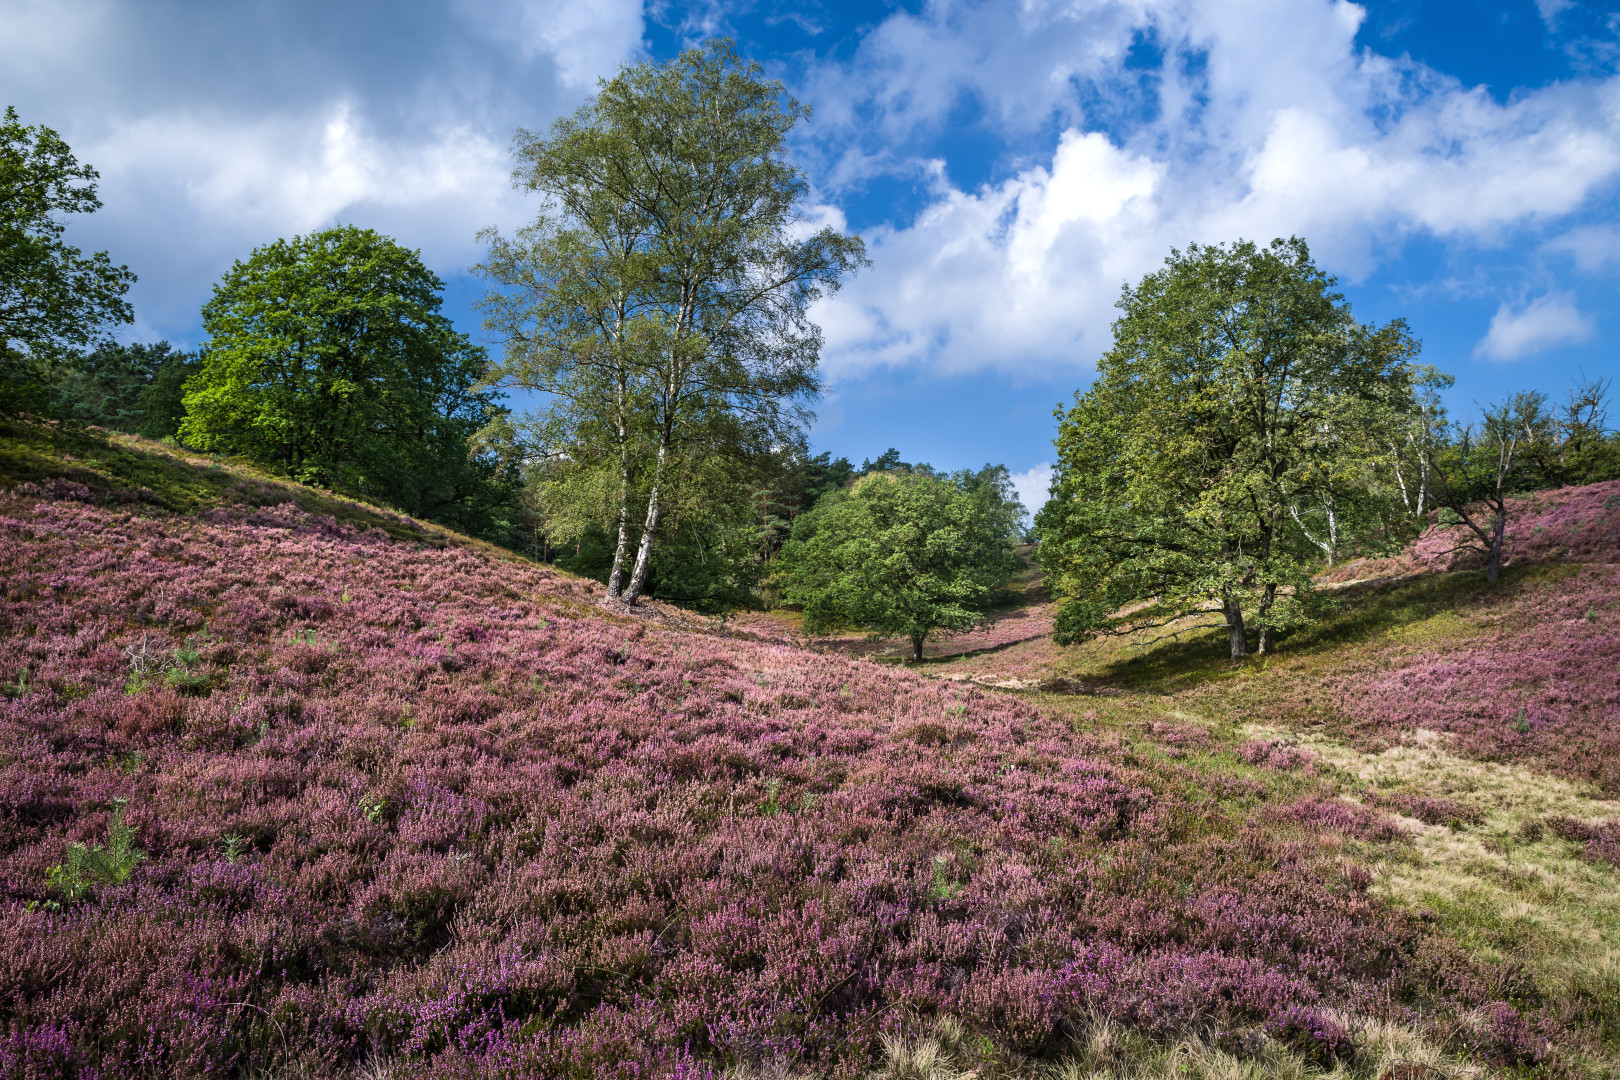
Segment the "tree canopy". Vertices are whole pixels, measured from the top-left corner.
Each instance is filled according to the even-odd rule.
[[[806,630],[813,633],[844,626],[862,627],[876,635],[908,637],[916,660],[921,660],[923,643],[937,630],[964,630],[983,620],[982,607],[1016,564],[1006,517],[965,472],[952,479],[914,472],[869,474],[848,489],[830,492],[795,522],[791,539],[782,549],[779,572],[785,601],[802,605]]]
[[[496,394],[477,385],[486,357],[440,313],[442,282],[409,250],[373,231],[346,226],[261,246],[227,273],[202,311],[208,335],[200,368],[186,384],[181,437],[200,448],[240,454],[300,480],[383,499],[409,512],[458,525],[490,500],[491,464],[468,459],[468,436],[497,416]]]
[[[66,227],[57,215],[92,212],[101,206],[96,191],[97,170],[78,162],[67,143],[48,126],[23,126],[15,109],[8,106],[0,123],[0,411],[38,410],[45,402],[45,388],[52,366],[96,338],[107,324],[132,322],[132,310],[123,297],[136,277],[125,266],[114,266],[106,251],[87,256],[61,239]]]
[[[1370,410],[1403,410],[1410,399],[1410,361],[1418,347],[1400,320],[1378,328],[1356,323],[1332,279],[1314,266],[1305,242],[1296,238],[1260,247],[1248,242],[1175,250],[1160,269],[1122,292],[1114,345],[1099,361],[1097,379],[1061,417],[1052,499],[1038,517],[1041,562],[1061,606],[1056,626],[1060,642],[1118,626],[1115,613],[1132,604],[1131,626],[1160,625],[1217,609],[1235,659],[1248,653],[1246,632],[1257,628],[1260,651],[1272,649],[1274,633],[1307,617],[1315,549],[1300,511],[1344,496],[1349,468],[1364,451],[1362,430]]]
[[[185,380],[198,369],[195,356],[173,349],[168,342],[125,345],[107,340],[85,354],[61,362],[51,384],[49,413],[61,419],[159,438],[175,435],[184,412],[180,394]]]
[[[543,392],[549,402],[528,427],[539,455],[559,463],[552,473],[552,503],[579,528],[602,518],[616,531],[607,595],[633,604],[645,589],[661,521],[683,502],[679,488],[728,471],[710,466],[713,459],[757,457],[794,440],[806,417],[805,404],[819,393],[819,330],[807,319],[810,305],[865,261],[862,241],[831,228],[806,229],[802,207],[808,184],[786,158],[786,133],[809,112],[722,39],[663,63],[628,64],[578,113],[558,121],[544,137],[520,131],[518,184],[546,199],[539,220],[510,240],[486,233],[491,253],[481,269],[497,286],[485,302],[486,324],[506,347],[490,378],[499,384]],[[687,495],[688,505],[705,505],[713,500]]]

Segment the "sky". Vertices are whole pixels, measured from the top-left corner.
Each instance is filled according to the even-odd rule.
[[[510,141],[519,128],[542,131],[627,62],[666,60],[711,36],[726,35],[814,112],[790,134],[793,158],[811,183],[806,213],[862,235],[873,265],[816,307],[829,390],[819,405],[812,446],[859,461],[896,446],[904,459],[950,469],[1005,463],[1031,508],[1044,500],[1058,407],[1087,385],[1107,347],[1119,292],[1188,244],[1301,235],[1363,322],[1406,318],[1428,361],[1457,377],[1447,403],[1460,417],[1515,389],[1561,396],[1578,380],[1620,370],[1620,4],[1560,0],[1100,0],[930,3],[623,0],[0,0],[0,103],[58,131],[101,175],[102,211],[70,221],[69,238],[135,270],[135,321],[121,339],[200,345],[199,309],[230,264],[271,240],[345,223],[380,229],[414,250],[446,281],[446,314],[477,340],[479,230],[520,228],[538,208],[511,185]]]

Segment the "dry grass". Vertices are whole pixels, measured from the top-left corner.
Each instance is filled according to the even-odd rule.
[[[1388,1076],[1420,1080],[1485,1080],[1493,1070],[1446,1053],[1433,1038],[1407,1025],[1340,1015],[1356,1047],[1352,1057],[1322,1065],[1257,1031],[1234,1032],[1208,1039],[1196,1036],[1170,1040],[1148,1038],[1107,1018],[1097,1018],[1055,1061],[1037,1062],[1001,1054],[952,1018],[942,1017],[929,1024],[918,1022],[912,1035],[887,1035],[883,1040],[884,1065],[869,1075],[871,1080],[1375,1080]],[[778,1063],[729,1069],[728,1080],[817,1080],[816,1074]]]

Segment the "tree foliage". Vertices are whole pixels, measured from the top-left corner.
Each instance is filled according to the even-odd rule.
[[[45,388],[55,364],[91,342],[107,324],[132,322],[132,310],[123,297],[136,278],[126,267],[113,265],[106,251],[87,256],[62,240],[65,227],[58,214],[90,213],[102,206],[96,194],[97,170],[78,162],[66,142],[48,126],[23,126],[15,109],[9,106],[0,125],[0,411],[39,410],[45,403]]]
[[[196,357],[173,349],[168,343],[124,345],[107,340],[85,354],[62,362],[50,387],[50,414],[61,419],[156,438],[175,435],[183,415],[182,390],[185,379],[197,371]]]
[[[1007,523],[982,489],[964,481],[966,473],[952,479],[914,472],[869,474],[849,488],[824,495],[812,511],[799,517],[781,555],[780,574],[786,601],[802,605],[807,631],[817,632],[842,626],[858,626],[880,636],[905,636],[912,642],[914,659],[921,659],[923,642],[937,630],[964,630],[984,619],[980,610],[1016,564]]]
[[[720,39],[663,64],[626,65],[580,112],[558,121],[545,137],[520,132],[518,184],[546,199],[540,218],[510,241],[486,233],[491,255],[480,269],[498,286],[486,301],[487,326],[506,346],[492,381],[544,393],[549,405],[529,426],[539,455],[554,461],[552,499],[580,527],[594,519],[617,530],[607,595],[633,604],[645,589],[661,522],[682,504],[681,486],[716,472],[703,459],[756,457],[793,440],[806,418],[803,405],[818,393],[819,330],[807,319],[810,305],[865,261],[861,241],[831,228],[804,229],[805,179],[786,159],[785,135],[808,111]]]
[[[468,436],[498,416],[495,393],[477,386],[486,357],[440,313],[442,282],[422,264],[418,254],[373,231],[345,226],[265,245],[232,266],[202,311],[208,335],[200,368],[186,384],[181,437],[200,448],[239,454],[307,482],[385,500],[409,512],[481,534],[503,525],[490,517],[507,498],[492,486],[498,481],[493,461],[468,457]]]
[[[1116,613],[1131,604],[1133,625],[1158,625],[1218,609],[1234,658],[1247,654],[1247,630],[1258,629],[1260,651],[1272,649],[1274,633],[1307,617],[1315,549],[1304,523],[1308,510],[1342,503],[1356,488],[1355,463],[1366,451],[1362,426],[1374,410],[1401,410],[1409,397],[1409,361],[1418,347],[1399,320],[1378,329],[1358,323],[1298,238],[1259,247],[1247,241],[1172,252],[1164,267],[1123,292],[1113,348],[1099,360],[1097,380],[1061,418],[1053,497],[1039,516],[1040,560],[1061,603],[1056,632],[1060,641],[1117,627]]]
[[[1539,485],[1534,465],[1539,449],[1544,455],[1556,442],[1557,423],[1542,392],[1518,392],[1484,410],[1480,424],[1457,424],[1450,439],[1431,450],[1429,464],[1435,504],[1468,530],[1472,542],[1485,552],[1487,580],[1499,580],[1509,511],[1507,497]]]

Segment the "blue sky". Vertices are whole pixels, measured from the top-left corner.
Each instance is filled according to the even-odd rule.
[[[1561,395],[1576,379],[1620,370],[1620,73],[1620,17],[1614,5],[1564,0],[1369,0],[1103,0],[909,3],[653,2],[630,0],[462,0],[213,4],[195,0],[0,0],[0,101],[57,130],[102,173],[103,211],[72,226],[77,243],[107,251],[140,274],[132,338],[198,344],[197,310],[222,272],[259,243],[345,221],[375,227],[418,249],[447,283],[447,311],[475,337],[477,230],[521,226],[535,209],[510,188],[507,146],[516,127],[543,128],[627,60],[668,57],[711,34],[728,34],[816,111],[794,134],[794,153],[814,185],[813,214],[861,232],[875,264],[819,310],[832,389],[820,407],[814,445],[859,460],[889,447],[947,469],[1000,461],[1025,478],[1026,502],[1037,501],[1059,404],[1087,382],[1108,338],[1117,293],[1185,243],[1301,234],[1365,321],[1405,317],[1424,344],[1424,359],[1455,374],[1454,412],[1524,387]]]

